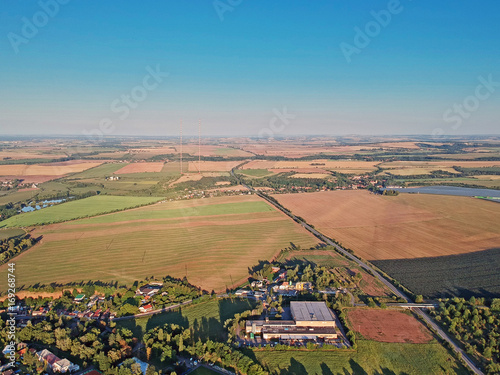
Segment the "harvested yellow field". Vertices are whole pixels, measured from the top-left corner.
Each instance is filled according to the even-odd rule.
[[[254,155],[244,150],[229,147],[220,146],[212,145],[201,145],[200,150],[197,144],[185,144],[182,148],[183,153],[192,155],[197,156],[199,155],[209,157],[217,156],[236,157],[250,157]],[[177,145],[177,151],[179,148]]]
[[[161,147],[141,148],[137,148],[129,149],[128,152],[132,157],[135,160],[147,159],[159,155],[166,155],[178,153],[174,146],[163,146]]]
[[[389,148],[393,148],[400,149],[398,148],[407,149],[420,149],[420,147],[414,142],[386,142],[384,143],[380,143],[372,145],[370,145],[376,147]]]
[[[468,168],[489,167],[500,166],[500,161],[474,161],[462,160],[458,161],[437,161],[433,162],[417,161],[394,161],[380,164],[380,167],[385,169],[390,168],[398,169],[405,168],[433,167],[436,169],[450,168],[454,166],[458,166]]]
[[[54,163],[34,164],[30,165],[20,164],[0,165],[0,176],[60,176],[72,173],[82,172],[82,171],[101,165],[103,162],[89,162],[81,160],[73,160],[73,161]]]
[[[0,151],[0,160],[10,159],[14,160],[27,159],[54,159],[68,157],[64,154],[56,154],[37,152],[36,150],[31,152],[31,151],[23,149],[24,150],[18,150]]]
[[[392,197],[371,194],[367,191],[335,191],[301,194],[299,199],[296,194],[274,195],[282,205],[307,221],[328,236],[337,240],[365,259],[375,260],[443,256],[496,248],[500,242],[500,204],[467,197],[420,194],[402,194]]]
[[[500,175],[475,175],[477,176],[473,176],[473,178],[481,180],[488,180],[493,181],[500,180]]]
[[[409,168],[395,169],[390,169],[385,171],[393,175],[405,176],[420,175],[425,175],[429,174],[433,171],[439,170],[456,174],[460,173],[453,168],[449,167],[439,167],[441,168],[433,167],[413,167]]]
[[[197,171],[205,172],[215,172],[219,171],[224,172],[229,172],[233,168],[242,163],[242,161],[200,161],[202,162],[194,161],[190,161],[188,164],[188,172],[199,172]]]
[[[329,174],[315,173],[298,173],[289,177],[296,178],[322,179],[326,179],[325,178],[331,177],[333,176]]]
[[[337,160],[317,159],[319,160],[301,161],[267,161],[255,160],[246,164],[241,168],[246,169],[286,169],[291,170],[289,169],[319,168],[319,169],[336,171],[344,173],[361,173],[373,171],[379,163],[376,162],[341,160]]]
[[[242,185],[229,186],[225,185],[221,185],[216,188],[206,190],[210,192],[217,191],[235,191],[248,192],[248,189],[247,189]]]

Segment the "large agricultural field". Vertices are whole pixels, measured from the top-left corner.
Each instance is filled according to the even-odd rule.
[[[77,218],[89,217],[109,212],[121,210],[147,204],[150,204],[160,200],[160,197],[134,197],[112,196],[100,195],[74,201],[71,201],[36,211],[20,214],[0,222],[0,228],[13,227],[24,227],[73,220]]]
[[[261,260],[271,259],[281,248],[289,247],[291,242],[305,248],[317,245],[317,240],[301,227],[257,197],[245,195],[240,196],[168,202],[81,220],[41,227],[32,232],[32,236],[43,236],[41,243],[16,258],[16,270],[18,285],[47,284],[53,282],[63,283],[86,280],[115,281],[129,283],[154,275],[160,277],[166,275],[182,278],[187,275],[189,281],[207,290],[223,290],[247,277],[249,267]],[[0,287],[5,290],[5,282]]]
[[[81,160],[82,161],[74,160],[69,162],[50,163],[38,164],[10,164],[0,165],[0,176],[15,177],[27,177],[34,182],[45,181],[63,176],[72,173],[82,172],[83,171],[102,164],[102,162],[93,162]]]
[[[148,163],[131,163],[116,171],[113,173],[118,175],[121,174],[134,173],[157,172],[161,172],[163,168],[164,164],[163,162],[152,162]]]
[[[401,194],[395,197],[378,195],[365,191],[331,191],[298,195],[294,194],[274,195],[280,203],[315,226],[326,235],[337,240],[363,258],[368,260],[399,259],[450,255],[494,248],[500,243],[500,229],[497,224],[500,219],[500,205],[468,197],[446,196],[418,194]]]
[[[337,160],[316,159],[318,160],[296,161],[298,160],[282,161],[277,161],[255,160],[245,164],[242,168],[243,170],[250,169],[272,169],[278,171],[299,170],[315,168],[323,170],[328,170],[350,174],[356,174],[370,172],[376,169],[377,162],[341,160]]]
[[[302,217],[325,234],[353,250],[357,255],[369,260],[400,282],[416,294],[432,297],[456,295],[469,297],[474,294],[490,297],[500,295],[498,284],[500,265],[495,257],[500,241],[500,229],[497,224],[500,219],[500,205],[495,202],[490,202],[468,197],[406,194],[391,197],[372,194],[366,191],[337,191],[302,194],[298,200],[296,194],[275,195],[276,199],[295,214]]]
[[[399,281],[416,294],[420,294],[427,297],[433,298],[459,296],[467,298],[481,296],[488,298],[500,298],[500,286],[498,282],[500,266],[500,248],[456,255],[410,259],[400,259],[372,261],[376,266]]]
[[[232,169],[243,162],[240,161],[202,161],[200,162],[196,161],[192,161],[188,163],[187,170],[189,172],[228,172]]]

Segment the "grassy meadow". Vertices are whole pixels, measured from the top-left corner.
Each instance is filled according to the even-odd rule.
[[[248,276],[248,268],[262,260],[270,260],[280,249],[290,246],[291,242],[304,248],[316,245],[316,239],[297,224],[291,221],[255,196],[236,196],[195,200],[170,202],[148,206],[95,218],[45,226],[37,229],[32,235],[43,236],[41,243],[16,258],[17,285],[32,285],[37,283],[66,282],[88,280],[115,281],[129,284],[152,275],[159,276],[169,275],[181,278],[187,275],[190,282],[207,290],[222,290],[234,283],[241,281]],[[0,290],[5,290],[5,282],[0,280]]]
[[[146,331],[165,324],[176,324],[186,328],[193,327],[196,336],[204,338],[219,339],[224,331],[223,325],[226,320],[234,317],[235,314],[251,309],[255,307],[255,302],[247,299],[226,299],[218,300],[214,298],[208,301],[197,304],[193,304],[181,307],[169,312],[164,313],[142,318],[118,321],[118,326],[124,327],[132,330],[136,336],[141,338]]]
[[[268,365],[271,369],[273,374],[289,374],[306,375],[321,374],[340,375],[349,374],[364,375],[397,374],[417,375],[426,374],[468,374],[467,370],[462,366],[437,342],[425,344],[404,344],[386,343],[364,340],[358,340],[358,351],[342,351],[332,352],[310,351],[297,352],[291,351],[254,351],[255,356],[260,362]]]
[[[49,223],[61,222],[89,216],[93,216],[110,212],[152,203],[162,199],[158,197],[132,197],[99,195],[83,199],[62,203],[36,211],[20,214],[12,217],[4,221],[0,222],[0,227],[4,228],[11,227],[24,227]]]

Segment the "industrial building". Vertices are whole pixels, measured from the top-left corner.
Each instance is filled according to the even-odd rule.
[[[327,307],[325,302],[302,302],[292,301],[290,304],[291,315],[293,320],[277,320],[273,321],[267,320],[259,320],[247,321],[246,326],[246,333],[252,335],[260,335],[265,340],[277,339],[281,341],[291,341],[296,340],[300,341],[307,340],[334,340],[338,338],[335,315],[332,310]]]

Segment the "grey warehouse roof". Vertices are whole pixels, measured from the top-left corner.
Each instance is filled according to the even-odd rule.
[[[293,301],[290,303],[291,311],[292,315],[295,321],[333,321],[336,320],[328,308],[325,302],[301,302]]]

